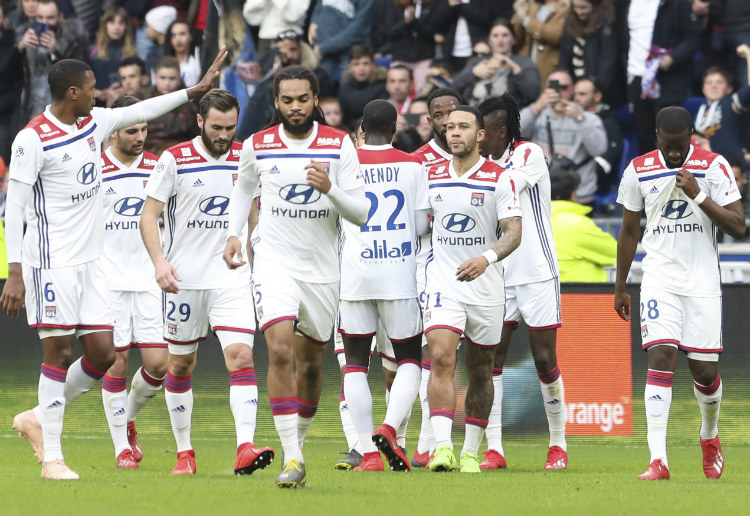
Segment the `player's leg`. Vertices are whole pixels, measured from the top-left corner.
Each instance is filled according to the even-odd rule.
[[[701,412],[702,420],[700,431],[700,441],[703,457],[703,470],[707,478],[718,478],[723,474],[724,458],[718,434],[718,423],[722,398],[723,386],[718,369],[718,361],[721,350],[721,298],[696,298],[688,299],[682,297],[686,308],[685,326],[680,348],[687,352],[688,362],[694,381],[694,392]]]
[[[427,467],[435,445],[434,433],[431,425],[429,403],[427,391],[430,376],[431,366],[431,359],[429,353],[426,336],[423,335],[421,351],[422,351],[421,372],[421,376],[418,395],[420,403],[421,413],[421,423],[419,436],[418,440],[411,463],[413,467],[420,468]]]
[[[463,304],[443,297],[442,303],[438,302],[434,307],[425,302],[423,314],[425,331],[431,356],[431,371],[428,389],[431,422],[435,436],[435,452],[429,468],[434,471],[444,471],[453,470],[457,465],[451,438],[456,402],[454,379],[456,360],[456,353],[466,320],[466,310]],[[439,293],[433,292],[428,288],[426,292],[434,300],[439,300]]]
[[[347,443],[347,450],[341,453],[346,456],[335,463],[334,468],[338,470],[350,470],[360,465],[362,460],[361,448],[359,445],[359,438],[350,413],[348,403],[346,400],[344,390],[344,381],[346,361],[342,336],[340,332],[336,331],[334,335],[334,350],[340,369],[340,376],[339,408],[342,427]]]
[[[468,385],[465,402],[465,437],[460,461],[462,473],[481,473],[478,452],[488,421],[494,398],[493,375],[495,349],[500,341],[504,328],[503,319],[497,316],[504,314],[504,306],[487,306],[467,305],[466,342],[466,363],[468,379]]]
[[[484,452],[484,459],[480,465],[481,469],[498,469],[507,467],[502,442],[502,412],[503,390],[503,379],[502,372],[511,341],[513,332],[517,326],[521,316],[516,297],[516,286],[506,286],[506,300],[504,322],[500,342],[495,350],[494,363],[492,377],[494,392],[493,401],[485,433],[487,441],[488,450]]]
[[[389,338],[381,320],[378,322],[378,329],[374,339],[375,343],[375,347],[381,360],[386,387],[385,398],[387,407],[390,406],[391,398],[393,394],[392,389],[398,368],[398,361],[395,354],[393,342]],[[406,456],[406,435],[411,415],[411,405],[408,411],[399,425],[395,427],[397,444],[402,451]],[[421,313],[417,313],[415,320],[421,324]],[[418,389],[419,384],[418,382],[415,389]]]
[[[141,355],[142,365],[133,376],[127,404],[127,436],[135,461],[141,461],[143,456],[142,449],[137,436],[135,421],[142,408],[153,398],[163,385],[166,377],[168,358],[167,344],[164,340],[163,335],[162,297],[160,291],[135,292],[135,302],[133,306],[133,340]]]
[[[679,340],[682,334],[682,307],[678,296],[667,293],[641,288],[640,318],[643,347],[648,353],[648,370],[644,396],[647,425],[647,439],[650,452],[650,463],[648,469],[638,478],[648,480],[669,479],[669,475],[666,443],[667,439],[667,428],[672,398],[672,384],[677,361]]]

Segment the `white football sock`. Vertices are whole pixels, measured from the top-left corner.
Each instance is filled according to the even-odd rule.
[[[63,426],[63,421],[66,403],[64,395],[66,375],[66,370],[42,364],[38,390],[38,401],[39,405],[35,412],[42,429],[44,448],[44,463],[63,459],[61,447],[61,437]]]
[[[485,430],[485,428],[480,426],[471,424],[467,422],[465,425],[465,435],[463,448],[461,454],[462,455],[466,452],[477,454],[483,438]]]
[[[453,446],[451,438],[454,412],[447,410],[431,410],[431,421],[435,436],[435,447],[437,448],[447,444],[452,450]]]
[[[565,412],[564,389],[563,380],[558,366],[546,374],[539,374],[540,379],[540,383],[544,406],[547,417],[550,435],[549,447],[557,446],[567,451],[567,445],[565,437],[565,420],[566,416]]]
[[[141,410],[156,394],[161,388],[165,381],[166,377],[158,379],[148,374],[143,367],[140,367],[133,377],[127,403],[127,418],[128,422],[134,421]]]
[[[115,457],[118,457],[123,451],[131,449],[127,437],[127,421],[126,408],[128,396],[126,388],[126,377],[113,377],[106,374],[102,380],[102,398],[104,409],[115,450]]]
[[[359,438],[360,446],[363,454],[378,451],[372,440],[372,435],[374,431],[372,412],[372,398],[367,379],[366,367],[353,367],[347,366],[344,378],[344,388],[346,400],[348,401],[350,414]],[[350,371],[354,368],[364,368],[365,371]]]
[[[82,395],[90,390],[94,381],[102,378],[105,372],[98,371],[86,361],[85,357],[81,357],[69,367],[66,379],[65,394],[66,404],[71,404],[77,400]]]
[[[344,396],[343,387],[343,383],[342,383],[340,395],[340,400],[339,405],[341,422],[347,443],[347,451],[357,450],[359,441],[357,433],[349,411],[348,404]]]
[[[648,369],[647,380],[644,394],[647,425],[647,439],[651,455],[650,462],[660,458],[668,469],[667,451],[666,447],[668,419],[672,398],[672,390],[673,372],[664,372]]]
[[[504,452],[502,444],[502,411],[503,389],[503,383],[502,368],[493,369],[493,378],[494,396],[487,427],[485,431],[485,435],[487,439],[488,450],[496,450],[500,455],[504,456]]]
[[[702,422],[700,432],[701,439],[706,440],[715,438],[718,434],[718,423],[723,390],[723,384],[719,375],[711,386],[703,386],[694,381],[694,392],[699,405],[702,417]]]
[[[429,360],[422,363],[428,367],[421,368],[421,381],[419,387],[419,396],[422,416],[421,421],[421,425],[417,448],[417,453],[429,453],[433,451],[435,447],[435,438],[431,421],[427,390],[430,375]]]
[[[237,443],[238,448],[243,443],[254,443],[254,436],[256,425],[258,402],[258,392],[256,375],[253,368],[231,371],[230,374],[230,405],[235,423]]]
[[[287,461],[294,459],[304,462],[303,457],[298,438],[298,417],[296,412],[291,414],[281,414],[273,416],[275,426],[281,442],[284,460]]]
[[[178,453],[192,449],[191,440],[191,421],[193,406],[193,395],[191,387],[191,376],[181,377],[176,377],[168,372],[165,382],[165,399],[169,412],[173,433],[176,440]]]

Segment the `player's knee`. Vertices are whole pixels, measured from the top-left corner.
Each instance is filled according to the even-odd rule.
[[[292,368],[294,361],[293,347],[291,343],[280,342],[268,347],[270,367],[281,369]]]
[[[233,344],[225,350],[225,358],[226,364],[229,370],[234,370],[250,368],[254,368],[253,357],[253,353],[252,348],[243,344]]]
[[[535,357],[534,361],[537,372],[547,373],[556,367],[556,358],[551,354],[546,351],[539,357]]]
[[[195,362],[192,355],[180,356],[176,355],[171,357],[169,365],[169,370],[172,375],[178,377],[185,377],[192,374]]]
[[[127,375],[128,365],[128,356],[124,353],[116,353],[115,357],[115,361],[109,369],[108,374],[114,377],[124,377]]]
[[[114,348],[104,348],[89,356],[86,357],[87,361],[98,370],[107,371],[115,364],[116,358],[116,354]]]
[[[698,369],[694,369],[693,374],[693,378],[695,382],[703,386],[711,386],[715,382],[718,375],[718,369],[713,365],[707,365],[707,367]]]
[[[432,350],[431,371],[433,375],[445,375],[450,374],[451,376],[455,366],[455,353],[451,353],[444,351]]]

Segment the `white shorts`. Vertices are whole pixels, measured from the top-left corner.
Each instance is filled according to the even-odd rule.
[[[649,288],[641,288],[640,321],[643,350],[659,345],[673,346],[686,353],[689,358],[706,361],[717,361],[722,349],[721,334],[722,302],[721,297],[690,297]]]
[[[339,282],[321,284],[309,283],[295,279],[277,270],[268,274],[253,273],[253,290],[256,312],[258,318],[260,330],[264,331],[269,327],[282,321],[292,320],[297,323],[296,328],[300,334],[325,346],[330,340],[335,322],[338,304]]]
[[[559,278],[554,278],[544,281],[506,287],[505,324],[517,326],[522,319],[530,330],[543,330],[561,328],[561,308]]]
[[[223,349],[232,344],[241,343],[252,347],[254,340],[255,319],[250,286],[242,285],[236,287],[199,290],[180,290],[177,294],[165,293],[163,299],[164,324],[163,328],[164,338],[169,344],[169,351],[174,355],[188,355],[197,350],[198,343],[207,337],[209,324],[216,335]]]
[[[500,305],[487,306],[467,304],[453,300],[443,294],[438,304],[435,303],[435,293],[432,293],[430,304],[423,314],[425,334],[433,330],[442,329],[450,330],[460,335],[464,335],[470,343],[481,348],[495,348],[499,343],[502,335],[504,306]]]
[[[383,368],[393,372],[397,371],[397,364],[392,343],[387,337],[386,332],[379,321],[376,335],[372,341],[370,356],[377,350],[381,360]],[[346,365],[345,351],[341,332],[337,331],[334,336],[334,352],[338,361],[340,369]]]
[[[44,269],[23,265],[22,269],[25,288],[25,302],[28,322],[31,328],[36,329],[42,339],[55,335],[84,335],[88,333],[113,330],[114,316],[111,309],[108,282],[99,259],[79,265],[48,269]]]
[[[161,291],[155,290],[153,291],[110,291],[111,304],[115,316],[114,327],[114,344],[117,351],[127,351],[131,346],[142,348],[167,348],[163,338],[163,330],[162,295]]]
[[[376,336],[379,321],[385,330],[387,337],[398,342],[410,339],[420,334],[422,330],[421,311],[417,298],[410,299],[386,300],[340,301],[340,313],[339,330],[345,334],[354,337],[365,337]]]

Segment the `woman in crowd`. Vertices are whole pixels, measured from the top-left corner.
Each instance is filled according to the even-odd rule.
[[[105,11],[101,18],[96,35],[95,45],[92,49],[89,56],[89,64],[96,79],[97,98],[101,101],[105,101],[106,91],[112,84],[120,82],[118,71],[119,65],[123,58],[136,56],[136,48],[134,38],[134,30],[130,17],[123,7],[117,7]]]
[[[559,56],[559,46],[564,24],[569,11],[569,0],[517,0],[514,5],[515,13],[512,19],[515,38],[519,43],[518,55],[528,56],[536,65],[539,71],[542,84],[546,84],[547,76],[557,68]]]
[[[625,100],[625,77],[619,61],[619,44],[614,25],[614,6],[612,0],[572,0],[572,7],[568,14],[560,44],[559,69],[568,71],[575,81],[582,77],[591,77],[595,82],[597,89],[603,93],[604,102],[613,107],[619,107]]]
[[[494,22],[488,38],[491,54],[487,56],[480,55],[470,60],[465,67],[454,79],[452,85],[470,104],[476,106],[489,97],[501,95],[507,90],[522,107],[528,105],[536,99],[540,91],[540,79],[539,70],[529,57],[516,54],[515,49],[516,42],[512,26],[508,20],[500,18]]]
[[[178,59],[180,66],[180,71],[183,81],[188,88],[193,86],[199,82],[202,76],[198,50],[195,36],[189,24],[186,20],[175,20],[168,28],[166,34],[166,39],[164,45],[164,55],[174,56]]]

